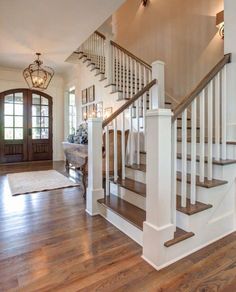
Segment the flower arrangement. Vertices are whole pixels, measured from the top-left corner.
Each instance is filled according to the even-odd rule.
[[[79,127],[74,135],[69,135],[67,139],[69,143],[84,144],[88,144],[88,126],[87,122],[84,122],[80,124]]]

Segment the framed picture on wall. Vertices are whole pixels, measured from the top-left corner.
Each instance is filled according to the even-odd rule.
[[[96,104],[96,117],[103,117],[103,102],[100,102]]]
[[[87,120],[88,116],[87,110],[87,106],[83,106],[82,109],[82,116],[83,120]]]
[[[83,89],[85,90],[82,90],[82,104],[86,104],[87,102],[87,89]]]
[[[93,102],[95,99],[95,86],[94,85],[92,86],[87,89],[88,91],[88,102]]]
[[[88,106],[88,117],[96,117],[96,105],[94,104],[92,104]]]
[[[109,108],[105,108],[104,111],[104,118],[107,119],[110,115],[111,117],[112,111],[113,113],[113,108],[111,107],[107,107]]]

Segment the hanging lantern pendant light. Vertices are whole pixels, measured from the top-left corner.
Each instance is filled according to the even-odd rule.
[[[54,74],[54,70],[52,68],[45,66],[43,66],[43,62],[40,59],[41,54],[40,53],[36,53],[37,57],[38,58],[23,71],[23,75],[29,87],[30,88],[34,88],[43,90],[47,89],[48,86]]]

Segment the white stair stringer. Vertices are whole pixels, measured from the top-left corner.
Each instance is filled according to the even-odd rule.
[[[167,248],[163,246],[162,250],[158,252],[163,252],[165,256],[165,265],[161,267],[155,267],[158,269],[162,268],[214,242],[235,231],[236,230],[235,219],[235,207],[236,203],[235,196],[235,183],[236,169],[235,165],[231,165],[227,166],[223,166],[223,170],[224,174],[223,179],[228,181],[228,184],[227,184],[209,189],[201,187],[197,187],[197,197],[200,202],[211,204],[212,208],[203,211],[192,215],[187,215],[181,212],[177,211],[177,226],[187,231],[192,231],[195,235],[189,239]]]
[[[140,208],[141,209],[146,210],[146,198],[132,191],[126,189],[121,186],[117,185],[116,183],[110,182],[110,193],[117,196],[122,199]]]
[[[112,224],[128,236],[136,242],[141,246],[143,245],[143,234],[142,230],[138,228],[128,221],[122,217],[114,211],[110,209],[105,207],[105,206],[98,203],[100,214],[103,217]]]

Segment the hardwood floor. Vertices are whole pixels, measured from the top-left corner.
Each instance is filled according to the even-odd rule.
[[[141,259],[141,247],[122,233],[100,216],[91,217],[85,213],[85,205],[80,188],[70,188],[14,197],[10,195],[6,174],[12,172],[49,169],[53,168],[64,173],[63,163],[38,162],[14,165],[0,166],[0,291],[89,291],[202,291],[236,291],[236,232],[207,247],[158,272]]]

